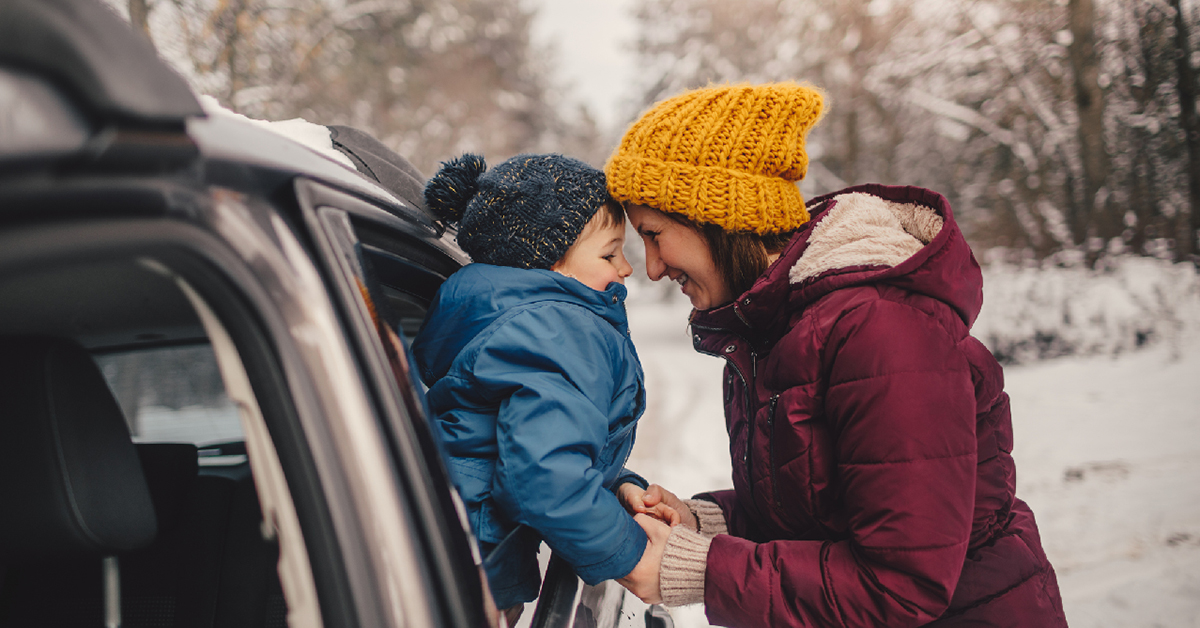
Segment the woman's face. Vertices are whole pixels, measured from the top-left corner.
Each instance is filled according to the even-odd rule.
[[[629,205],[627,209],[627,215],[632,225],[644,243],[647,275],[654,282],[666,277],[680,284],[682,291],[690,300],[693,307],[699,310],[712,309],[732,301],[733,297],[715,264],[706,240],[702,234],[689,226],[672,219],[662,212],[643,205]]]

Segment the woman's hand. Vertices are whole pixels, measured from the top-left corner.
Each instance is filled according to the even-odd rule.
[[[660,585],[660,570],[662,558],[671,530],[666,524],[646,514],[635,514],[634,519],[646,532],[648,542],[640,560],[630,573],[617,581],[645,603],[653,604],[662,603]]]
[[[618,488],[617,495],[620,502],[631,515],[646,514],[670,526],[680,525],[682,518],[681,511],[673,507],[657,496],[652,504],[646,502],[645,497],[648,493],[633,483],[624,483]],[[682,512],[687,512],[690,518],[692,514],[684,507]]]
[[[665,505],[677,513],[678,519],[677,523],[681,523],[694,531],[699,531],[699,525],[693,513],[676,495],[659,485],[651,484],[641,497],[643,505],[648,509],[654,509]]]

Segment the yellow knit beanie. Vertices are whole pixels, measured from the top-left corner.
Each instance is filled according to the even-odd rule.
[[[760,235],[791,231],[810,219],[796,182],[805,176],[808,164],[804,137],[823,114],[823,94],[814,87],[788,82],[753,85],[724,85],[695,89],[657,103],[628,129],[605,168],[609,192],[616,200],[681,214],[696,222],[715,224],[729,232],[754,232]]]

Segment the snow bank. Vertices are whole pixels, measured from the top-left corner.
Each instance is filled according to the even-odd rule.
[[[1200,328],[1200,278],[1190,264],[1175,264],[1162,260],[1139,257],[1114,257],[1097,271],[1080,266],[1028,266],[996,261],[984,265],[984,307],[972,331],[1003,363],[1016,364],[1069,355],[1116,355],[1156,343],[1178,346],[1184,333]]]

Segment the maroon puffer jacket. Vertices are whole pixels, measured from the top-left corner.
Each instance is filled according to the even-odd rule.
[[[1032,511],[1016,497],[1009,404],[998,363],[968,331],[982,303],[981,271],[941,195],[922,188],[866,185],[824,196],[808,203],[814,217],[752,289],[727,306],[693,315],[696,350],[726,358],[725,401],[735,489],[702,495],[722,506],[731,534],[714,537],[707,560],[704,602],[711,623],[735,627],[830,626],[1066,626],[1055,574],[1043,552]]]

